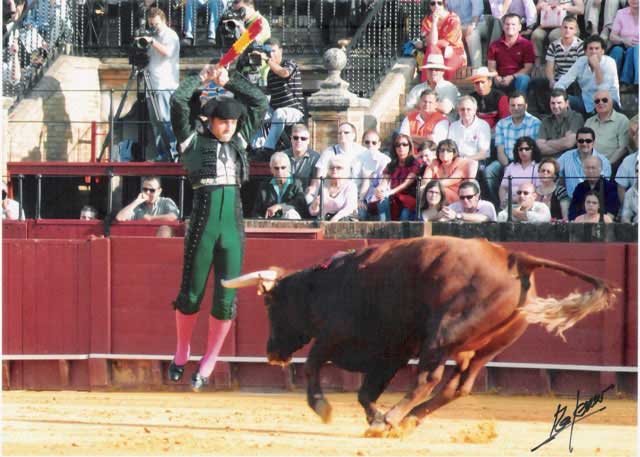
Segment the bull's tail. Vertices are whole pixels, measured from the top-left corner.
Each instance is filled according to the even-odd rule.
[[[608,308],[614,303],[616,294],[619,290],[610,283],[600,278],[589,275],[577,269],[552,261],[531,256],[527,254],[518,252],[510,255],[509,264],[517,266],[523,284],[528,283],[529,273],[538,268],[548,268],[563,272],[568,275],[577,277],[593,285],[594,289],[584,292],[574,292],[563,298],[554,298],[532,297],[527,300],[520,309],[529,323],[542,324],[550,334],[554,332],[564,340],[563,332],[591,313],[602,311]]]

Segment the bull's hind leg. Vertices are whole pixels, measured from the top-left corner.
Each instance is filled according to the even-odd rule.
[[[465,396],[469,394],[481,369],[498,354],[513,343],[525,330],[528,324],[522,315],[517,314],[498,330],[495,336],[484,346],[476,351],[466,367],[464,365],[464,358],[458,361],[456,372],[443,390],[429,400],[415,407],[402,421],[401,427],[405,432],[417,426],[424,417],[457,398]]]

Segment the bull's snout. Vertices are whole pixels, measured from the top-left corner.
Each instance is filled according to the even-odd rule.
[[[269,364],[273,365],[277,365],[285,367],[289,364],[291,360],[291,356],[287,357],[282,357],[277,354],[273,353],[268,353],[268,360]]]

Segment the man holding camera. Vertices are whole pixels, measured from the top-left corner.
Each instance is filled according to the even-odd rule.
[[[270,113],[266,116],[272,122],[268,135],[262,149],[263,159],[268,160],[275,150],[278,141],[286,125],[292,125],[302,120],[304,116],[301,75],[299,68],[293,60],[283,60],[283,51],[278,39],[271,38],[265,42],[262,57],[269,67],[267,78],[267,92],[270,97]]]
[[[255,39],[255,44],[262,44],[271,37],[271,32],[269,23],[256,9],[254,0],[233,0],[231,7],[242,19],[242,22],[238,21],[237,24],[240,29],[239,32],[240,32],[239,36],[253,23],[257,20],[262,20],[262,29]]]
[[[156,131],[156,145],[158,152],[157,160],[173,160],[177,159],[176,139],[171,127],[169,102],[172,95],[179,83],[179,53],[180,47],[179,38],[175,31],[167,25],[165,13],[161,9],[153,7],[149,9],[147,17],[149,29],[147,34],[133,38],[137,41],[136,45],[140,48],[146,48],[149,58],[149,62],[146,68],[157,107],[157,114],[165,139],[169,141],[169,145],[163,144],[161,132]]]

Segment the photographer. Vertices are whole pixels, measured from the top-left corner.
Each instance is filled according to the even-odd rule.
[[[275,149],[278,141],[286,125],[292,125],[304,119],[304,111],[302,91],[301,73],[296,63],[292,60],[283,60],[283,53],[280,42],[273,38],[266,41],[264,47],[265,53],[260,54],[269,67],[269,72],[267,78],[267,92],[270,97],[270,112],[265,119],[271,119],[271,125],[268,136],[262,150],[262,157],[267,161]]]
[[[271,31],[269,23],[255,8],[255,4],[254,0],[234,0],[232,3],[231,8],[237,16],[241,17],[242,21],[233,20],[239,29],[238,37],[254,22],[260,18],[262,21],[262,30],[255,39],[255,43],[262,44],[271,37]]]
[[[146,68],[158,108],[158,118],[170,143],[170,150],[162,150],[167,148],[162,144],[160,132],[156,132],[156,146],[158,150],[158,156],[155,160],[173,160],[177,159],[176,140],[171,127],[169,102],[172,95],[179,83],[179,52],[180,48],[179,39],[175,31],[168,27],[165,14],[161,9],[153,7],[149,9],[147,18],[149,29],[134,38],[137,48],[146,49],[149,57],[149,62]]]

